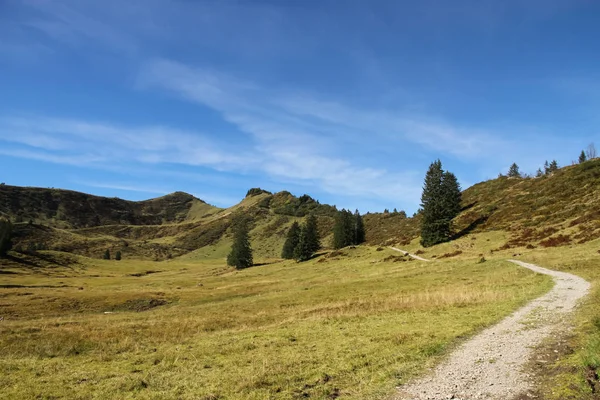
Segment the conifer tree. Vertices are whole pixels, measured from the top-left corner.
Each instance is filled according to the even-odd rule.
[[[421,201],[421,206],[423,210],[423,214],[421,230],[421,243],[424,247],[428,247],[446,240],[449,235],[449,226],[446,219],[444,208],[443,200],[441,196],[441,190],[443,175],[442,165],[440,160],[436,160],[430,166],[426,174]]]
[[[451,221],[461,210],[460,206],[461,198],[460,187],[455,175],[449,172],[444,172],[442,165],[440,160],[436,160],[430,166],[426,175],[421,199],[422,215],[423,215],[421,229],[421,244],[425,247],[427,247],[449,240],[451,236]]]
[[[355,243],[356,233],[356,221],[349,210],[343,209],[336,214],[333,235],[334,233],[333,242],[333,248],[338,249],[351,245]]]
[[[106,260],[110,260],[110,258],[111,258],[109,249],[108,249],[104,252],[103,259]]]
[[[354,244],[357,245],[363,243],[365,240],[365,231],[364,222],[357,208],[354,214],[354,229],[355,233],[354,238]]]
[[[584,150],[582,150],[579,157],[578,162],[581,163],[585,162],[587,159],[586,154]]]
[[[543,172],[542,172],[541,168],[538,168],[537,172],[536,173],[536,177],[540,177],[543,176]]]
[[[461,205],[462,197],[460,185],[456,177],[453,173],[449,172],[444,172],[442,180],[442,198],[445,204],[444,206],[446,210],[446,219],[451,220],[454,218],[460,213],[461,209]]]
[[[546,175],[550,173],[550,165],[547,160],[546,160],[544,164],[544,174]]]
[[[313,253],[311,250],[310,240],[306,224],[301,227],[299,238],[299,241],[297,245],[294,250],[294,259],[299,262],[308,260],[312,257]]]
[[[287,259],[294,259],[294,250],[298,245],[300,237],[300,230],[301,232],[300,226],[298,222],[294,222],[288,231],[285,243],[284,244],[282,252],[282,258]]]
[[[115,255],[115,260],[120,261],[122,257],[122,256],[120,251],[117,251]]]
[[[558,164],[556,160],[552,160],[549,165],[547,174],[548,173],[553,173],[557,171],[559,167],[558,168]]]
[[[227,257],[227,265],[240,269],[251,267],[253,264],[253,257],[250,243],[248,222],[246,218],[242,216],[238,216],[234,221],[233,226],[233,243],[230,252]]]
[[[308,249],[310,250],[311,256],[315,253],[321,248],[320,237],[318,229],[317,220],[316,216],[314,214],[310,214],[307,218],[305,223],[306,233],[306,238]]]
[[[521,173],[520,173],[518,165],[515,163],[513,163],[510,167],[507,176],[513,178],[521,178]]]
[[[12,245],[11,238],[12,240],[12,225],[11,221],[6,218],[2,217],[0,220],[0,257],[6,256],[7,252],[11,249]]]

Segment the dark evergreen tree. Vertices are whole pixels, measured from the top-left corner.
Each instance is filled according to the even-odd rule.
[[[425,178],[421,202],[421,212],[423,216],[421,226],[421,244],[425,247],[427,247],[449,240],[451,236],[451,221],[461,211],[460,204],[461,200],[460,187],[455,175],[449,172],[443,172],[441,160],[437,160],[430,165]]]
[[[556,160],[552,160],[549,165],[548,169],[547,170],[548,172],[546,173],[553,173],[557,171],[559,167],[558,168],[558,164]]]
[[[12,224],[10,220],[6,218],[2,217],[0,220],[0,257],[6,256],[8,251],[12,248]]]
[[[354,217],[354,229],[355,233],[354,238],[354,244],[357,245],[363,243],[365,240],[365,231],[364,222],[357,208],[355,212]]]
[[[421,243],[425,248],[444,241],[449,237],[449,225],[445,215],[444,204],[442,197],[442,187],[443,173],[441,160],[437,160],[430,165],[426,175],[421,200],[421,205],[423,212],[421,231]]]
[[[550,173],[550,165],[547,160],[546,160],[544,164],[544,174],[546,175]]]
[[[316,216],[314,214],[310,214],[307,218],[305,223],[307,244],[312,256],[315,253],[321,248],[320,237],[318,229],[317,220]]]
[[[110,258],[111,258],[109,249],[108,249],[104,252],[103,259],[106,260],[110,260]]]
[[[306,224],[301,227],[298,244],[294,250],[294,259],[299,262],[308,260],[312,257],[313,253],[311,250],[311,248],[309,235]]]
[[[301,232],[300,226],[298,222],[294,222],[288,231],[285,243],[284,244],[282,252],[282,258],[287,259],[294,259],[294,250],[298,245],[300,237],[300,230]]]
[[[119,252],[118,250],[115,254],[115,260],[120,261],[122,257],[120,250]]]
[[[351,245],[355,243],[356,231],[356,222],[352,214],[349,210],[343,209],[336,214],[333,233],[333,248],[338,249]]]
[[[541,168],[538,168],[537,172],[536,173],[536,177],[540,177],[543,176],[543,172],[542,172]]]
[[[513,163],[510,167],[507,176],[513,178],[521,178],[521,173],[520,173],[518,165],[515,163]]]
[[[460,185],[455,175],[450,172],[444,172],[442,180],[442,198],[444,202],[444,207],[446,210],[446,218],[450,220],[454,218],[460,213],[462,197]]]
[[[233,242],[230,253],[227,258],[227,265],[240,269],[251,267],[253,264],[253,257],[250,243],[248,221],[244,216],[239,216],[234,220],[233,229]]]
[[[586,154],[584,150],[582,150],[579,157],[578,162],[581,163],[585,162],[587,159]]]

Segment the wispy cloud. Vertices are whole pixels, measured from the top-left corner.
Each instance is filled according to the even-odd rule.
[[[238,153],[234,156],[224,143],[219,143],[208,136],[197,132],[188,132],[175,129],[154,126],[148,127],[132,127],[120,126],[102,122],[92,122],[60,118],[30,117],[8,117],[0,118],[0,141],[23,144],[46,151],[5,151],[10,154],[30,158],[51,160],[55,158],[57,162],[72,155],[77,162],[87,165],[109,162],[170,163],[213,167],[217,169],[243,169],[256,162],[251,154]]]
[[[135,192],[151,194],[155,194],[164,195],[173,192],[173,190],[162,188],[146,186],[141,186],[137,184],[125,183],[110,183],[93,181],[89,181],[73,180],[72,183],[83,186],[87,187],[108,189],[122,191]]]

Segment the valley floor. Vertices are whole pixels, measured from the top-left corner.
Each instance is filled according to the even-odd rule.
[[[390,249],[359,247],[321,255],[306,263],[263,260],[263,264],[240,272],[229,268],[220,260],[103,261],[42,251],[42,255],[52,267],[37,267],[29,258],[4,262],[0,270],[0,382],[0,398],[49,398],[230,399],[283,399],[316,398],[380,399],[393,394],[396,387],[427,371],[462,340],[509,315],[521,306],[551,289],[552,279],[507,262],[508,254],[497,253],[480,263],[479,249],[429,263],[410,259]],[[558,252],[546,254],[534,249],[520,258],[550,267],[565,268]],[[593,281],[592,299],[597,299],[597,276],[585,264],[573,271]],[[591,310],[586,303],[579,315],[583,320]],[[573,381],[573,376],[562,375],[560,379]],[[406,250],[416,252],[415,244]]]

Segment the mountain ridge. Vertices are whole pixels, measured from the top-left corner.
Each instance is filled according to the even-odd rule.
[[[25,249],[33,242],[45,248],[100,258],[105,250],[121,251],[124,256],[164,260],[172,257],[209,258],[225,257],[231,242],[230,228],[233,218],[243,212],[251,221],[251,239],[258,258],[278,258],[288,228],[295,221],[299,221],[311,213],[316,214],[324,246],[328,246],[337,207],[320,203],[308,195],[296,196],[287,191],[273,193],[253,187],[239,203],[226,209],[216,208],[185,192],[176,192],[157,198],[135,202],[59,189],[27,188],[4,185],[0,188],[0,211],[12,219],[15,224],[15,244]],[[572,243],[581,243],[600,237],[600,211],[596,205],[600,202],[600,160],[596,159],[577,165],[564,167],[549,175],[538,177],[511,178],[501,177],[476,184],[463,191],[463,209],[454,222],[455,239],[473,232],[500,230],[510,232],[510,238],[503,247],[566,245]],[[420,235],[420,213],[408,218],[403,211],[364,214],[367,244],[378,245],[409,244]]]

